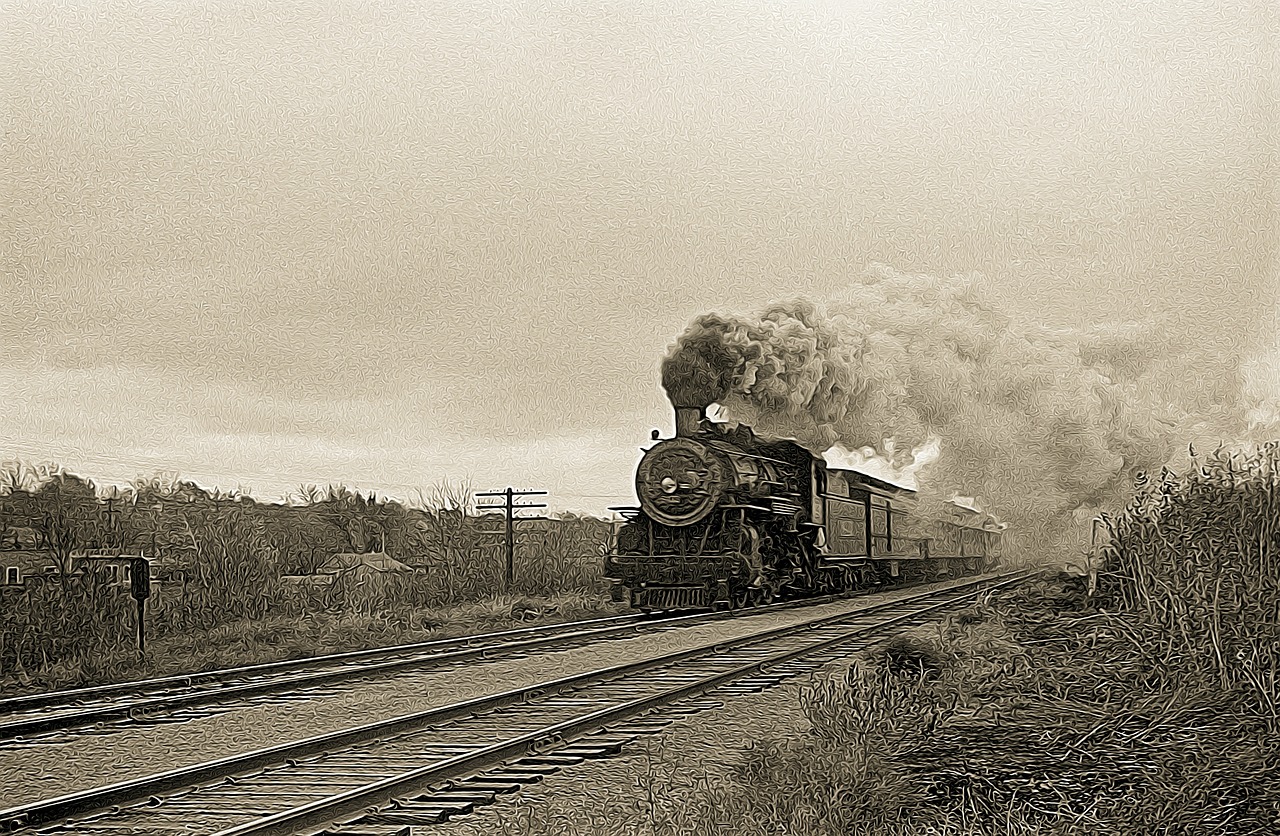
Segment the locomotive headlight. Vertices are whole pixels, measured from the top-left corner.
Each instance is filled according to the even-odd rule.
[[[668,476],[662,479],[660,483],[662,491],[667,494],[674,494],[678,487],[677,481],[673,478]]]

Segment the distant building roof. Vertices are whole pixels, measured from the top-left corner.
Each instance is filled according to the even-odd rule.
[[[55,555],[49,551],[27,550],[2,550],[0,554],[0,571],[8,567],[15,566],[19,568],[24,576],[29,575],[56,571],[58,565]]]
[[[365,568],[380,572],[413,572],[410,567],[393,559],[381,552],[373,553],[337,553],[323,563],[316,572],[320,574],[335,574],[356,569]]]
[[[146,557],[141,551],[126,551],[119,549],[95,549],[72,550],[71,556],[77,559],[100,560],[114,560],[125,561]]]

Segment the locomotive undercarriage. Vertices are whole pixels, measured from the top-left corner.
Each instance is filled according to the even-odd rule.
[[[618,537],[617,553],[609,559],[606,573],[620,583],[615,595],[628,595],[632,606],[639,609],[725,608],[772,600],[781,592],[782,579],[769,558],[777,554],[779,534],[752,518],[742,507],[725,507],[695,525],[676,527],[662,525],[643,517],[624,526]],[[747,530],[757,532],[757,543],[753,549]],[[752,554],[760,556],[753,563]]]

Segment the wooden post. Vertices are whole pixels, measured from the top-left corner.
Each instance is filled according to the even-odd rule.
[[[505,492],[505,518],[506,562],[506,583],[509,589],[514,583],[514,541],[513,518],[514,513],[513,492],[512,488],[508,487]]]
[[[137,634],[138,650],[140,658],[145,658],[145,599],[140,598],[136,600],[137,616],[136,620],[137,624]]]

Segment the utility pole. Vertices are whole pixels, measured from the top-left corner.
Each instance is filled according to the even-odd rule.
[[[111,494],[107,496],[105,502],[106,508],[105,515],[107,519],[107,536],[110,541],[109,548],[115,548],[119,546],[118,525],[118,519],[121,512],[115,505],[119,501],[114,489]]]
[[[543,517],[527,517],[517,518],[514,513],[521,508],[547,508],[545,503],[531,503],[515,504],[515,497],[548,495],[546,491],[517,491],[508,486],[505,491],[476,493],[475,497],[503,498],[505,502],[501,505],[478,506],[478,510],[503,510],[505,514],[506,580],[508,588],[514,584],[514,553],[515,539],[514,524],[517,519],[531,520],[536,519],[547,519]]]

